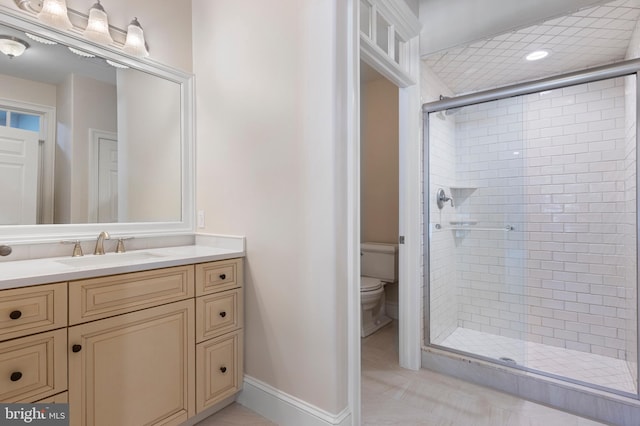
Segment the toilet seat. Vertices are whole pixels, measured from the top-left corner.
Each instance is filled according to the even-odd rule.
[[[382,288],[383,284],[381,280],[374,278],[361,276],[361,292],[370,292],[378,290]]]

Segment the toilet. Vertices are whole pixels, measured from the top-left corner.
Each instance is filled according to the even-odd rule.
[[[385,284],[397,282],[397,253],[398,249],[396,244],[390,244],[367,242],[361,244],[361,337],[367,337],[392,321],[386,314],[385,303]]]

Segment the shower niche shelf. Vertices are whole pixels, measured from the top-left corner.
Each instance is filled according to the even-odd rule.
[[[457,205],[464,204],[467,199],[477,190],[477,187],[469,187],[455,186],[451,186],[450,189],[452,197]]]

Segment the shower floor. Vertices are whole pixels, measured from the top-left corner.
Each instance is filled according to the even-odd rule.
[[[505,337],[463,328],[458,328],[440,344],[446,347],[491,358],[506,358],[511,359],[521,366],[605,387],[636,394],[636,388],[630,371],[625,361],[603,356]]]

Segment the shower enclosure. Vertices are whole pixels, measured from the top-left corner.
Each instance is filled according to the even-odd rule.
[[[640,63],[636,60],[555,78],[435,102],[424,106],[425,120],[425,345],[457,354],[638,399],[638,313],[637,270],[638,235],[637,158],[637,73]]]

